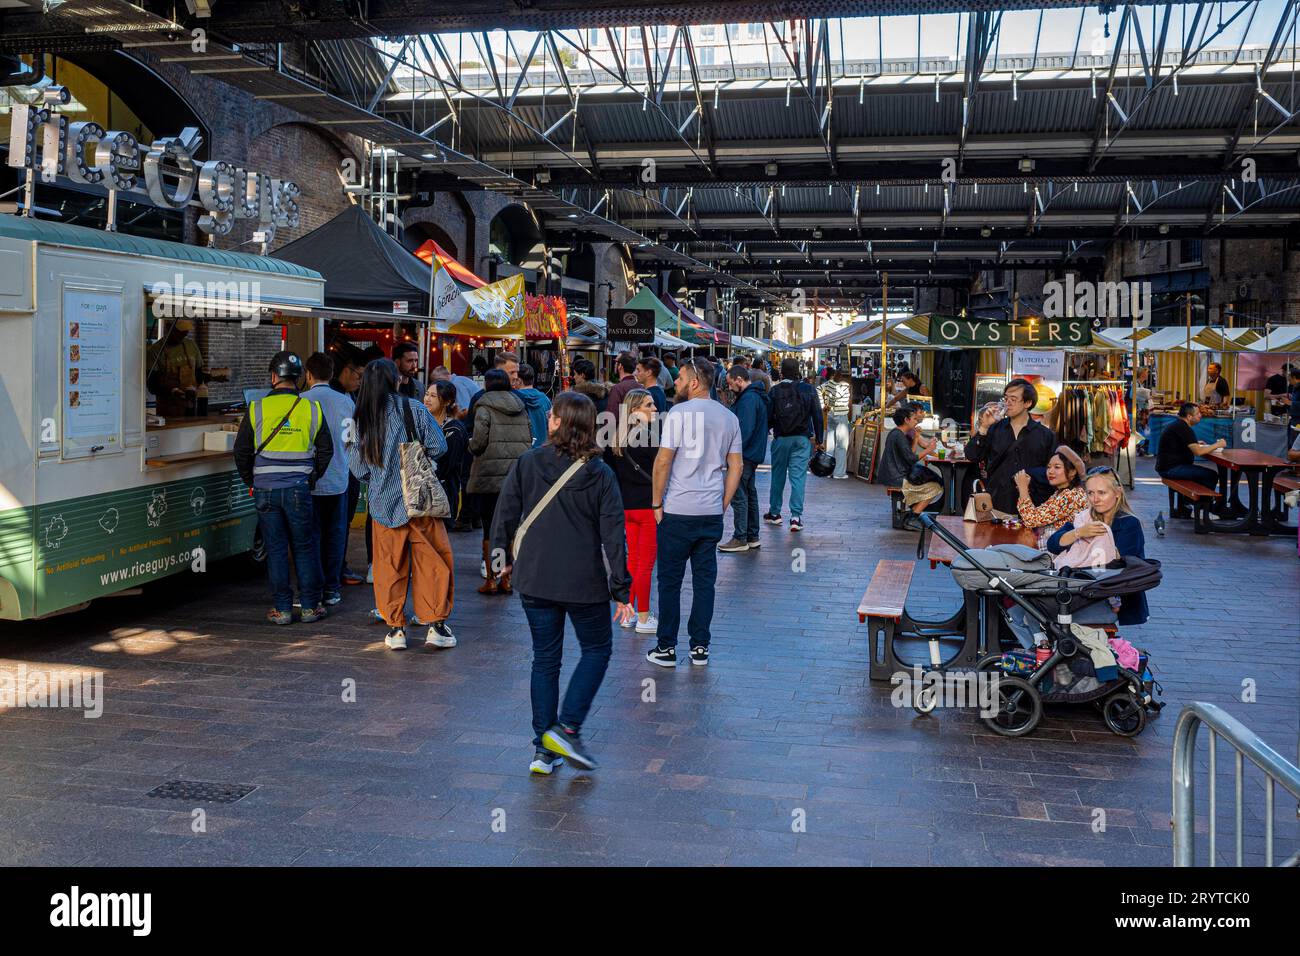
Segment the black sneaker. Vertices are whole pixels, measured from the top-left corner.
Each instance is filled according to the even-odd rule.
[[[801,517],[792,517],[789,528],[790,532],[798,532],[804,529],[803,522]]]
[[[776,513],[769,512],[763,515],[763,520],[768,523],[778,525],[782,524],[782,516]]]
[[[707,665],[709,661],[709,651],[708,647],[702,646],[696,646],[691,649],[690,656],[691,663],[694,665]]]
[[[597,769],[597,761],[587,752],[579,733],[567,729],[560,724],[556,724],[542,735],[543,748],[552,753],[568,758],[575,766],[588,771]]]
[[[676,651],[675,647],[664,648],[656,646],[647,653],[646,658],[649,662],[665,667],[675,667],[677,660]]]
[[[529,768],[530,772],[535,774],[548,775],[555,769],[563,765],[564,758],[545,749],[540,748],[536,751]]]

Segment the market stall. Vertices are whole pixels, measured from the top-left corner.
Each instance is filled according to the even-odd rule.
[[[1154,377],[1147,428],[1148,449],[1152,455],[1158,454],[1161,435],[1176,417],[1179,405],[1189,396],[1198,401],[1209,362],[1219,362],[1231,390],[1228,406],[1202,406],[1202,418],[1193,429],[1199,440],[1209,443],[1223,439],[1229,449],[1249,449],[1281,458],[1289,446],[1285,418],[1272,414],[1266,407],[1263,383],[1244,388],[1242,356],[1275,355],[1273,364],[1279,370],[1290,359],[1289,350],[1300,342],[1300,327],[1261,329],[1187,325],[1158,328],[1107,329],[1110,336],[1131,341],[1136,352],[1154,357]]]
[[[249,550],[257,524],[252,499],[234,469],[232,449],[242,402],[239,385],[267,387],[266,363],[275,350],[289,347],[304,355],[319,345],[319,325],[310,318],[323,301],[324,281],[316,272],[284,260],[155,240],[14,216],[0,215],[0,377],[6,396],[0,419],[0,529],[9,529],[15,547],[0,548],[0,619],[28,619],[80,606],[89,600]],[[235,382],[202,413],[187,400],[216,375],[192,341],[232,352],[242,345],[247,361],[228,370]],[[173,402],[162,415],[152,389]],[[158,380],[166,352],[167,379]]]
[[[428,355],[430,333],[428,320],[430,269],[367,216],[360,206],[351,206],[323,225],[275,251],[272,258],[309,268],[324,278],[324,309],[314,313],[319,325],[318,338],[325,350],[363,361],[371,349],[376,348],[386,357],[391,356],[393,347],[404,340],[417,343],[422,358]]]

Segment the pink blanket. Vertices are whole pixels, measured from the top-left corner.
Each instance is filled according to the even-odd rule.
[[[1093,538],[1080,538],[1053,559],[1054,567],[1058,569],[1066,567],[1077,568],[1100,568],[1119,557],[1111,529],[1108,524],[1103,534]],[[1076,530],[1092,522],[1091,509],[1086,509],[1074,516],[1071,522]]]

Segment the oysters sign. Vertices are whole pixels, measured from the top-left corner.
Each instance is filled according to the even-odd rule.
[[[276,179],[217,159],[198,163],[193,156],[204,140],[195,127],[186,128],[179,134],[142,145],[130,131],[106,130],[93,120],[72,122],[47,106],[16,105],[12,108],[8,166],[38,172],[42,182],[52,183],[62,176],[78,183],[102,186],[111,191],[131,191],[143,188],[155,204],[176,210],[192,204],[205,210],[198,222],[199,229],[218,236],[229,234],[236,219],[256,220],[260,241],[271,242],[277,227],[296,228],[299,223],[299,187],[291,181]]]

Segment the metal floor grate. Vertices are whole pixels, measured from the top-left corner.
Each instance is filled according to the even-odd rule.
[[[148,796],[164,799],[174,799],[197,803],[234,803],[253,791],[257,786],[178,780],[166,783],[149,791]]]

